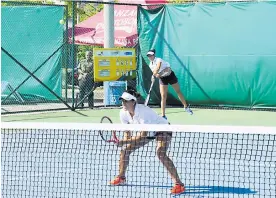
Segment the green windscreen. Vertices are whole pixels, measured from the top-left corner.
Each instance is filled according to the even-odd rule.
[[[276,107],[276,41],[275,37],[276,33],[276,27],[275,23],[276,15],[276,2],[233,2],[231,3],[202,3],[179,5],[167,5],[153,10],[149,10],[139,7],[138,14],[138,24],[139,42],[141,53],[139,57],[139,63],[138,90],[145,97],[150,85],[150,78],[152,74],[148,66],[149,61],[145,53],[150,49],[156,48],[156,56],[161,58],[169,62],[179,81],[182,93],[191,104],[240,106],[251,107]],[[177,95],[170,85],[167,104],[180,104]],[[160,103],[159,84],[155,83],[153,91],[151,95],[151,103]]]
[[[6,50],[13,57],[31,72],[37,71],[33,74],[60,97],[62,93],[61,77],[61,70],[62,50],[56,50],[63,44],[63,24],[60,24],[60,20],[63,19],[64,12],[64,8],[60,6],[6,6],[1,8],[2,13],[1,30],[2,48]],[[2,62],[1,73],[1,81],[7,83],[15,88],[23,82],[30,75],[2,50],[1,53]],[[37,96],[46,99],[52,100],[57,98],[32,77],[31,77],[18,89],[18,93],[24,96]]]

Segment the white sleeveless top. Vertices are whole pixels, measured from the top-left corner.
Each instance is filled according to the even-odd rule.
[[[163,70],[171,66],[170,65],[170,64],[162,59],[160,58],[155,57],[155,58],[152,62],[151,60],[149,66],[152,71],[155,71],[153,70],[157,67],[157,63],[160,62],[161,62],[161,66],[158,72],[159,73]]]
[[[123,109],[120,110],[120,120],[122,124],[168,124],[168,121],[159,115],[153,110],[147,106],[146,106],[142,104],[136,104],[133,119],[131,116],[128,111],[126,111]]]

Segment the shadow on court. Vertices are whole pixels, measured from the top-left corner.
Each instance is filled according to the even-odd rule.
[[[198,195],[199,198],[204,198],[204,195],[211,194],[256,194],[257,192],[258,191],[254,191],[248,188],[231,187],[219,186],[186,186],[186,191],[183,193],[182,194],[173,196],[173,197],[177,197],[183,195]],[[123,186],[136,187],[155,188],[168,188],[168,190],[172,188],[172,186],[153,185],[141,185],[131,184],[127,184]]]

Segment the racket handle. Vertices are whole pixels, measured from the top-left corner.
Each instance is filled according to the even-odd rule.
[[[119,140],[116,135],[116,131],[113,131],[113,139],[114,143],[118,143],[119,141]]]
[[[155,81],[155,77],[156,76],[152,75],[151,80],[151,82],[154,82]]]

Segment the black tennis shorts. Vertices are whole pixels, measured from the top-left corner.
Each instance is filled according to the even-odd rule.
[[[157,136],[164,136],[162,135],[166,134],[172,137],[172,132],[156,132],[155,136],[147,137],[147,139],[156,139]]]
[[[170,75],[168,76],[159,78],[159,84],[164,85],[165,85],[172,84],[170,85],[177,83],[178,81],[177,77],[176,77],[174,72],[172,71]]]

